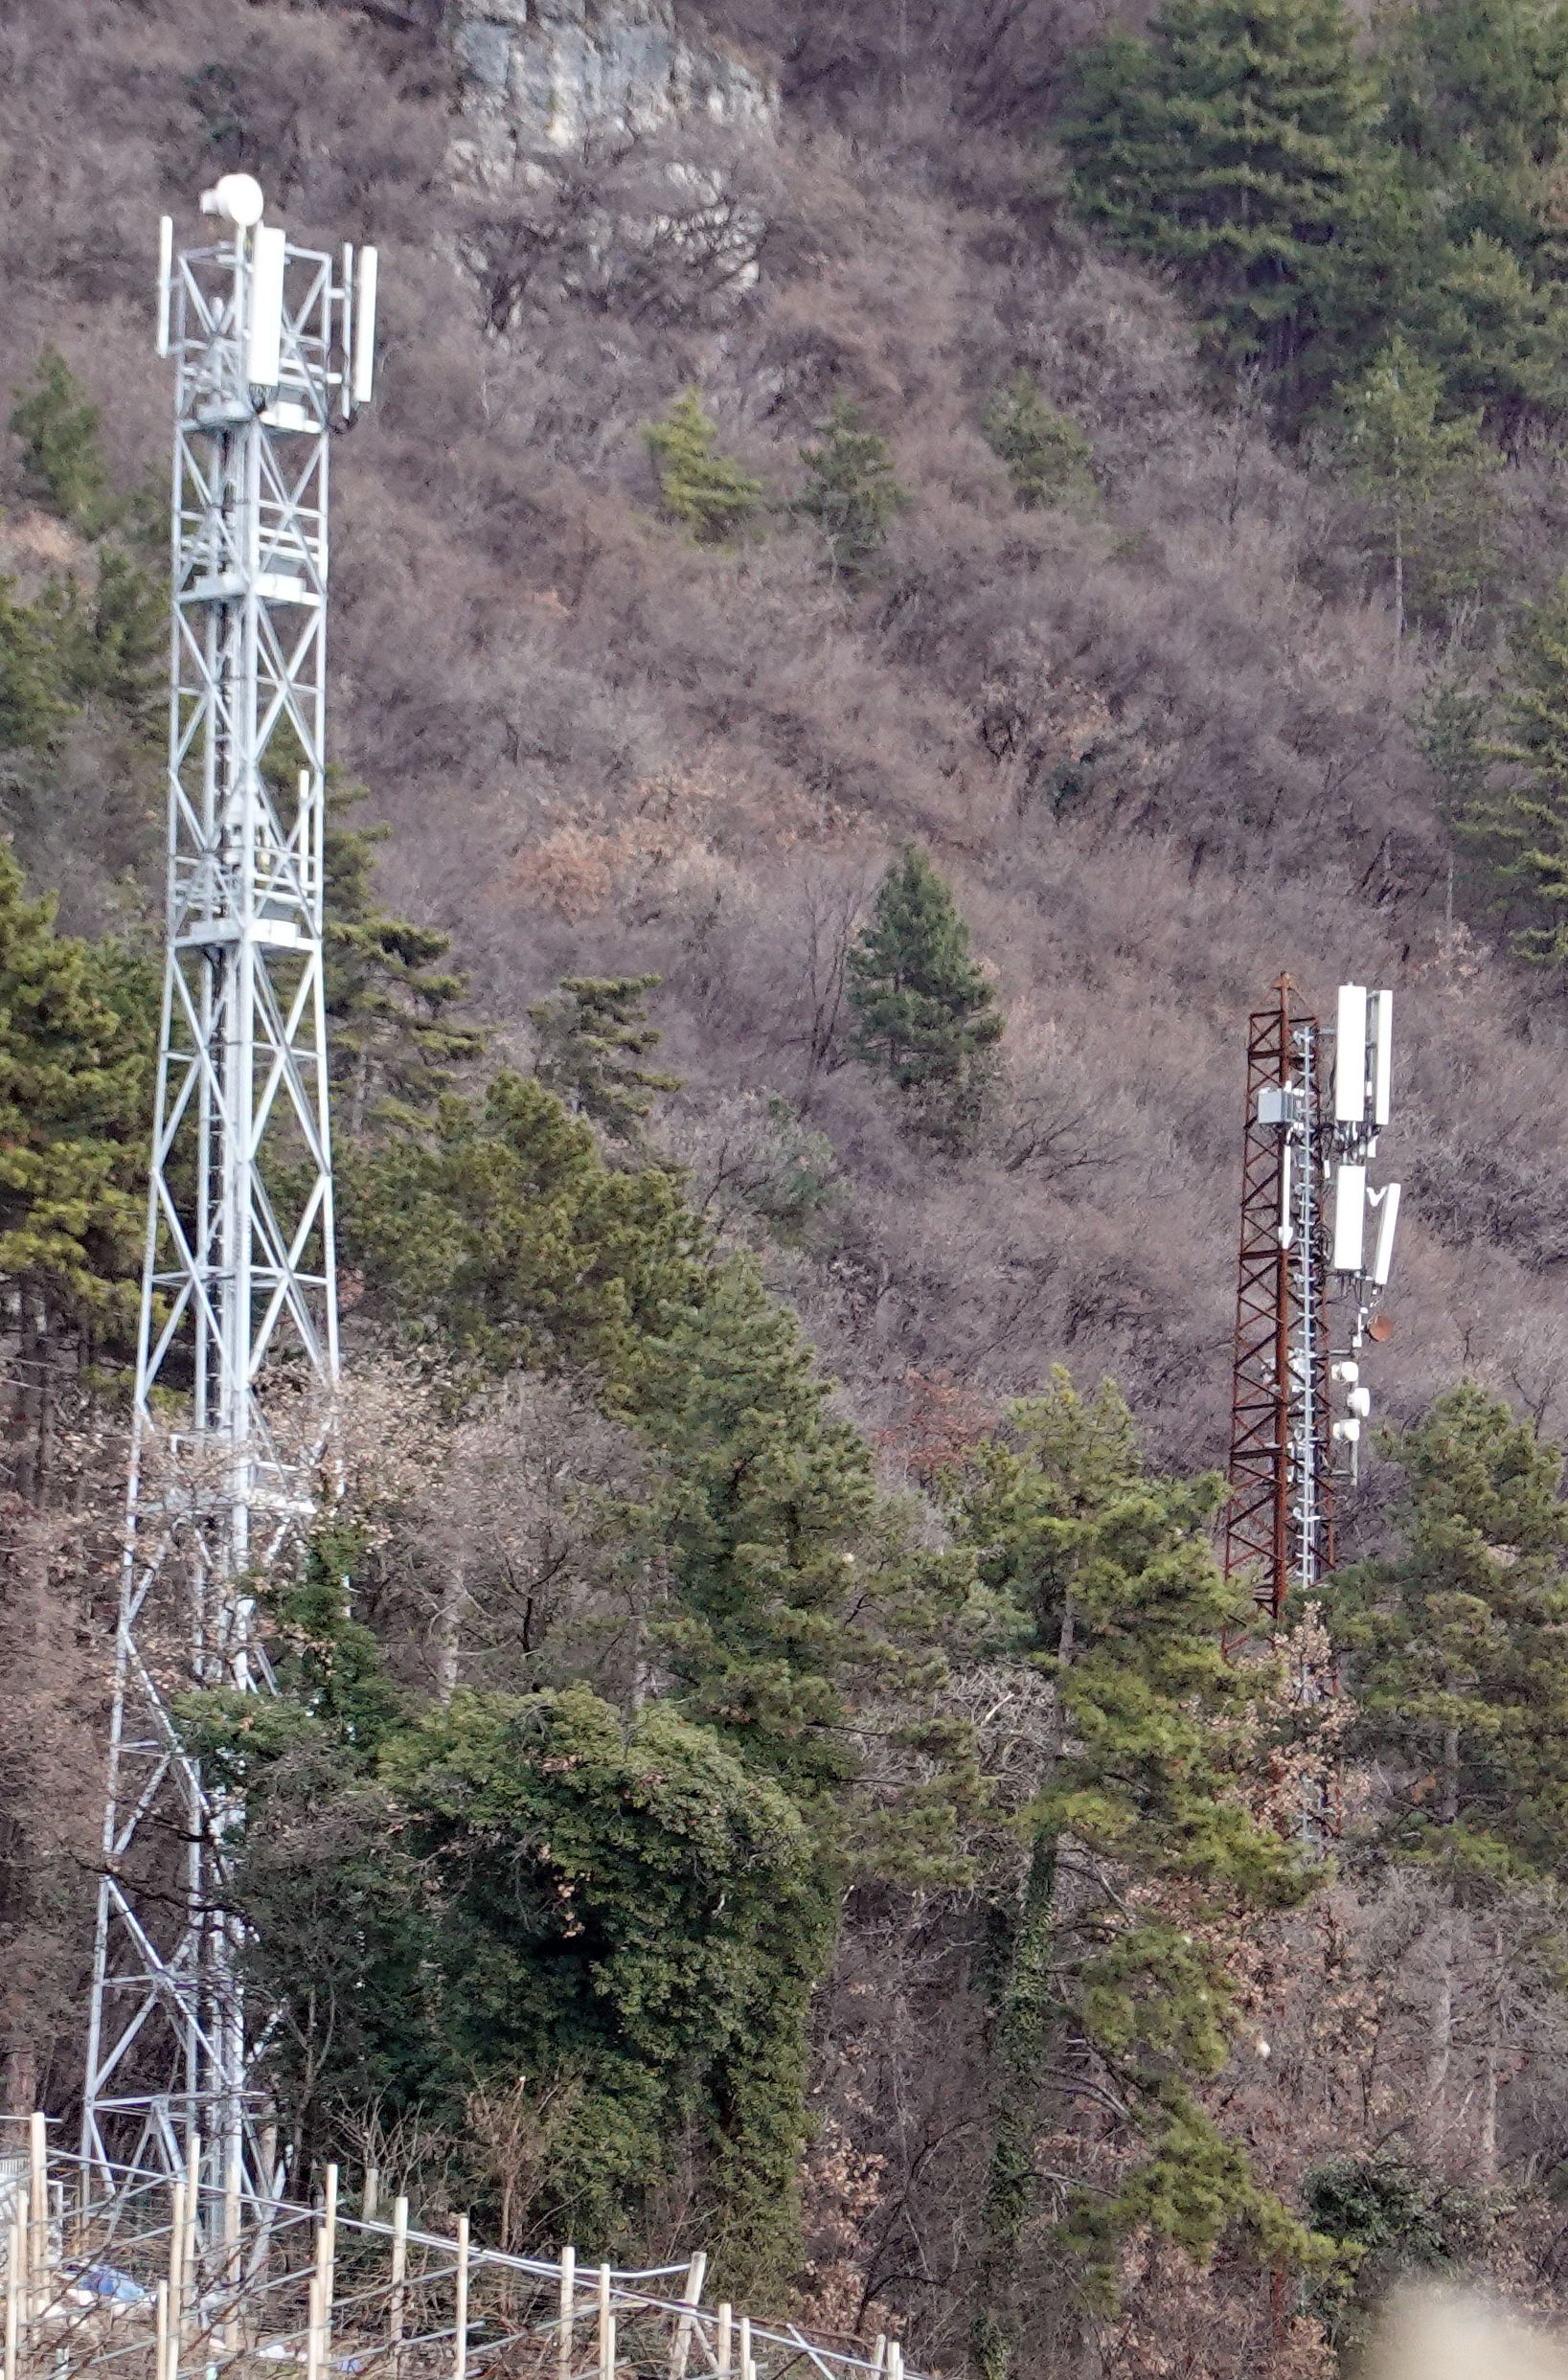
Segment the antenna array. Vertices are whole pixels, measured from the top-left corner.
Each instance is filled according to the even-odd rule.
[[[83,2156],[107,2176],[114,2158],[210,2176],[226,2205],[278,2190],[250,2073],[266,2029],[248,2029],[238,1972],[242,1935],[225,1901],[225,1847],[240,1810],[184,1746],[174,1706],[192,1689],[268,1692],[273,1680],[255,1621],[256,1582],[291,1553],[309,1515],[338,1358],[322,936],[329,432],[369,396],[374,349],[375,251],[307,251],[263,221],[263,193],[248,175],[227,175],[201,202],[224,226],[213,244],[175,252],[172,222],[161,225],[157,347],[175,361],[167,936],[162,1017],[84,2107]]]
[[[1400,1186],[1372,1189],[1367,1174],[1391,1101],[1392,994],[1353,985],[1340,986],[1332,1032],[1292,1008],[1293,986],[1282,976],[1272,1004],[1250,1018],[1230,1468],[1231,1497],[1225,1523],[1224,1566],[1227,1576],[1244,1579],[1260,1608],[1277,1621],[1290,1593],[1311,1589],[1334,1566],[1334,1477],[1343,1465],[1353,1482],[1370,1396],[1360,1378],[1360,1354],[1390,1275]]]

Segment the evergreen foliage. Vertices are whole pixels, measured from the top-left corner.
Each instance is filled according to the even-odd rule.
[[[988,442],[1006,466],[1016,501],[1027,510],[1091,502],[1098,492],[1090,466],[1091,451],[1088,440],[1074,421],[1046,403],[1034,374],[1021,370],[993,398],[981,425]]]
[[[0,1280],[23,1285],[43,1301],[52,1317],[78,1329],[128,1329],[134,1319],[144,1218],[143,1174],[156,1010],[150,973],[130,953],[58,934],[52,899],[29,899],[20,870],[8,848],[0,843]]]
[[[1493,2213],[1484,2195],[1465,2183],[1437,2174],[1398,2149],[1383,2147],[1369,2155],[1347,2155],[1330,2159],[1307,2176],[1303,2193],[1305,2211],[1316,2230],[1333,2239],[1342,2252],[1334,2267],[1313,2282],[1312,2296],[1331,2342],[1344,2357],[1353,2357],[1366,2343],[1371,2319],[1393,2289],[1413,2279],[1463,2275],[1486,2239]]]
[[[1052,1680],[1053,1707],[1034,1796],[1026,1811],[1027,1861],[1021,1884],[993,1906],[993,2089],[975,2366],[985,2380],[1000,2380],[1011,2367],[1024,2287],[1021,2255],[1037,2204],[1035,2138],[1071,2105],[1074,2072],[1109,2082],[1126,2158],[1119,2186],[1107,2196],[1081,2191],[1049,2239],[1057,2288],[1083,2305],[1111,2289],[1117,2240],[1145,2226],[1201,2255],[1233,2227],[1277,2255],[1303,2255],[1308,2244],[1198,2106],[1193,2086],[1224,2063],[1226,1983],[1213,1949],[1153,1892],[1129,1896],[1127,1886],[1179,1882],[1203,1906],[1281,1907],[1307,1887],[1294,1851],[1250,1815],[1238,1791],[1243,1743],[1237,1723],[1264,1682],[1260,1670],[1227,1663],[1221,1642],[1238,1608],[1214,1563],[1209,1535],[1224,1483],[1153,1478],[1144,1472],[1127,1409],[1108,1383],[1083,1400],[1060,1372],[1048,1395],[1014,1406],[1007,1435],[983,1441],[948,1492],[959,1541],[972,1546],[1012,1654]]]
[[[1460,599],[1476,593],[1487,577],[1490,483],[1498,458],[1482,437],[1480,413],[1450,420],[1439,419],[1443,376],[1438,365],[1421,362],[1403,336],[1396,335],[1361,384],[1346,397],[1346,446],[1351,481],[1367,507],[1372,547],[1391,572],[1398,634],[1402,640],[1408,620],[1439,619]]]
[[[969,934],[945,883],[920,850],[910,844],[889,870],[879,889],[871,918],[849,956],[849,997],[855,1020],[851,1051],[893,1081],[911,1127],[955,1152],[971,1144],[990,1099],[995,1075],[995,1048],[1005,1030],[992,986],[969,954]]]
[[[614,1142],[637,1145],[655,1095],[678,1090],[679,1078],[641,1063],[663,1036],[646,1017],[645,999],[660,984],[657,975],[630,977],[563,979],[555,996],[528,1010],[540,1037],[534,1074],[576,1114],[584,1115]]]
[[[369,797],[363,785],[340,785],[329,771],[325,838],[325,969],[330,1054],[340,1125],[357,1138],[374,1119],[385,1123],[389,1111],[429,1110],[451,1085],[454,1073],[484,1054],[488,1032],[453,1015],[467,995],[467,977],[441,964],[450,950],[451,936],[385,911],[375,897],[375,851],[390,830],[383,826],[357,828],[347,824],[343,813]]]
[[[1399,1551],[1339,1575],[1329,1605],[1357,1710],[1357,1737],[1386,1771],[1386,1795],[1375,1823],[1376,1842],[1388,1855],[1439,1865],[1452,1879],[1560,1874],[1568,1797],[1568,1511],[1558,1493],[1562,1456],[1491,1394],[1467,1381],[1438,1399],[1420,1423],[1393,1441],[1403,1483]]]
[[[704,410],[698,391],[692,387],[673,398],[660,419],[645,424],[642,433],[651,454],[664,512],[702,543],[722,543],[751,526],[761,510],[762,484],[742,469],[737,461],[716,451],[717,427]]]
[[[801,449],[807,479],[792,508],[797,514],[815,523],[823,534],[834,573],[852,583],[863,580],[872,570],[894,519],[911,499],[898,479],[885,439],[866,422],[859,407],[838,398],[820,426],[817,441]]]
[[[1166,0],[1145,39],[1117,33],[1084,65],[1080,105],[1065,135],[1078,203],[1087,218],[1137,252],[1179,268],[1229,353],[1284,366],[1311,333],[1323,255],[1340,233],[1354,193],[1370,99],[1341,0]]]
[[[1510,905],[1513,951],[1530,962],[1558,967],[1568,963],[1568,578],[1566,573],[1549,596],[1525,610],[1511,645],[1500,697],[1502,739],[1482,748],[1488,762],[1505,764],[1501,781],[1493,771],[1457,821],[1462,835],[1475,849]],[[1476,761],[1473,752],[1466,766],[1473,779]]]
[[[107,525],[111,510],[107,475],[101,447],[101,410],[86,399],[65,359],[51,347],[40,355],[30,387],[18,397],[8,425],[22,445],[24,465],[31,486],[61,517],[93,535]]]
[[[587,1122],[568,1116],[559,1099],[537,1081],[504,1069],[475,1101],[448,1093],[429,1119],[400,1118],[378,1148],[345,1151],[341,1230],[347,1256],[363,1270],[400,1329],[445,1348],[459,1362],[500,1373],[522,1365],[555,1372],[567,1368],[598,1382],[612,1401],[627,1395],[639,1362],[640,1339],[665,1306],[690,1294],[701,1237],[672,1178],[659,1167],[629,1172],[607,1167]]]

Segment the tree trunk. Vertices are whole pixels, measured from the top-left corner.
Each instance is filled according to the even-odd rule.
[[[1035,1833],[1019,1907],[999,1957],[1002,1969],[990,2046],[991,2087],[990,2157],[982,2216],[976,2310],[970,2332],[970,2362],[978,2380],[1008,2380],[1016,2354],[1022,2317],[1021,2246],[1035,2202],[1034,2139],[1038,2120],[1038,2081],[1061,2016],[1053,1992],[1053,1958],[1061,1842],[1055,1828]],[[1064,1720],[1059,1689],[1048,1733],[1042,1784],[1063,1749]],[[1061,1617],[1057,1651],[1060,1671],[1071,1665],[1075,1636],[1075,1614],[1069,1598]]]
[[[1447,2131],[1447,2091],[1452,2053],[1454,1920],[1450,1885],[1444,1889],[1449,1896],[1440,1922],[1437,1941],[1438,1970],[1433,1998],[1425,2069],[1424,2123],[1429,2145],[1436,2150]],[[1444,1826],[1452,1827],[1458,1819],[1460,1734],[1457,1726],[1445,1728],[1443,1740],[1442,1796],[1439,1814]]]

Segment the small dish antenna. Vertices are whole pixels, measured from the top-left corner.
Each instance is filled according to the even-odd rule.
[[[247,173],[233,173],[221,177],[214,188],[201,193],[200,206],[203,214],[216,215],[238,229],[251,229],[260,223],[264,210],[264,194],[259,182]]]

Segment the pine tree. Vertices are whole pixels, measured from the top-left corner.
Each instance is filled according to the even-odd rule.
[[[38,360],[31,388],[18,399],[10,418],[10,430],[22,442],[24,465],[32,486],[61,517],[94,535],[106,525],[109,510],[107,474],[100,442],[101,411],[85,398],[65,359],[54,349],[46,349]]]
[[[1358,1740],[1378,1758],[1387,1789],[1374,1825],[1387,1853],[1495,1877],[1509,1870],[1540,1877],[1563,1872],[1568,1803],[1568,1510],[1558,1492],[1563,1456],[1492,1394],[1467,1381],[1438,1399],[1420,1425],[1394,1440],[1393,1454],[1402,1475],[1399,1552],[1339,1575],[1329,1608],[1358,1713]]]
[[[640,1359],[642,1339],[664,1307],[693,1294],[702,1235],[670,1173],[655,1165],[629,1171],[607,1166],[587,1122],[568,1116],[557,1098],[534,1079],[502,1070],[476,1100],[446,1094],[430,1116],[396,1116],[378,1145],[344,1151],[338,1228],[347,1261],[360,1269],[372,1296],[402,1334],[441,1346],[457,1368],[501,1373],[522,1367],[584,1376],[613,1404],[625,1401]]]
[[[429,1111],[451,1084],[454,1072],[481,1056],[489,1037],[484,1028],[458,1021],[451,1013],[466,997],[467,978],[441,964],[450,951],[451,936],[383,910],[375,897],[375,850],[391,830],[384,826],[352,827],[343,814],[369,798],[366,786],[341,783],[329,771],[325,851],[325,974],[330,1054],[341,1128],[357,1138],[375,1121],[387,1122],[394,1111]]]
[[[1550,596],[1527,609],[1511,642],[1501,692],[1503,739],[1485,748],[1491,762],[1505,764],[1507,777],[1491,783],[1456,823],[1513,908],[1512,947],[1526,961],[1560,967],[1568,963],[1568,573]]]
[[[1402,1480],[1398,1550],[1333,1580],[1327,1605],[1357,1715],[1352,1748],[1376,1762],[1381,1791],[1354,1851],[1417,1870],[1439,1901],[1431,1946],[1432,1994],[1420,2111],[1434,2152],[1444,2151],[1455,2044],[1454,1927],[1459,1910],[1496,1928],[1513,1904],[1531,1915],[1515,1953],[1521,1981],[1532,1960],[1559,1989],[1564,1951],[1555,1907],[1568,1864],[1568,1509],[1558,1492],[1563,1457],[1497,1397],[1467,1381],[1440,1398],[1420,1424],[1394,1442]],[[1494,2106],[1502,2051],[1494,2007],[1483,2016],[1483,2103]],[[1478,2155],[1482,2181],[1495,2178],[1495,2121],[1483,2119]]]
[[[911,1126],[956,1152],[970,1145],[988,1105],[994,1078],[994,1051],[1005,1030],[992,986],[969,954],[969,935],[944,882],[922,852],[908,845],[882,881],[870,920],[849,957],[850,999],[855,1021],[852,1051],[891,1077]]]
[[[1078,116],[1065,134],[1077,202],[1086,217],[1139,253],[1178,266],[1231,353],[1282,365],[1290,361],[1311,330],[1321,263],[1352,204],[1371,102],[1353,53],[1353,28],[1339,0],[1165,0],[1146,40],[1116,34],[1086,63]]]
[[[652,457],[663,509],[668,516],[687,529],[699,543],[717,543],[729,539],[754,523],[761,505],[762,487],[732,458],[716,452],[716,427],[704,409],[694,387],[674,397],[660,419],[645,424],[642,434]]]
[[[1026,509],[1088,503],[1098,492],[1090,466],[1091,450],[1088,440],[1073,420],[1046,404],[1034,374],[1022,370],[994,397],[982,424],[985,438],[1008,469],[1016,501]]]
[[[843,399],[834,402],[815,442],[802,448],[807,480],[792,508],[799,516],[814,521],[824,535],[834,573],[853,583],[865,578],[873,567],[894,518],[911,500],[895,472],[886,441],[867,423],[858,408]]]
[[[1398,637],[1402,641],[1408,618],[1433,618],[1462,596],[1474,594],[1487,576],[1491,484],[1498,458],[1483,438],[1479,414],[1440,421],[1443,375],[1438,366],[1421,362],[1402,335],[1396,335],[1360,386],[1346,400],[1346,453],[1352,483],[1367,507],[1373,549],[1391,570]]]
[[[1014,1407],[1005,1435],[982,1442],[947,1492],[953,1530],[976,1553],[1006,1652],[1052,1681],[1036,1790],[1026,1813],[1027,1861],[1022,1879],[993,1904],[990,2141],[973,2364],[983,2380],[1001,2380],[1011,2368],[1024,2301],[1042,2280],[1022,2259],[1037,2195],[1035,2138],[1074,2125],[1076,2081],[1113,2076],[1125,2165],[1112,2198],[1079,2197],[1048,2238],[1056,2287],[1068,2302],[1109,2290],[1117,2241],[1146,2225],[1199,2255],[1234,2226],[1283,2255],[1302,2253],[1305,2237],[1252,2180],[1243,2152],[1220,2137],[1193,2092],[1225,2059],[1225,1978],[1192,1920],[1193,1906],[1270,1908],[1300,1898],[1307,1880],[1292,1851],[1247,1812],[1238,1789],[1242,1742],[1234,1723],[1261,1689],[1259,1670],[1225,1661],[1221,1639],[1238,1609],[1215,1564],[1208,1540],[1224,1484],[1152,1478],[1145,1474],[1127,1409],[1108,1382],[1085,1400],[1059,1372],[1049,1394]],[[1160,1907],[1162,1884],[1184,1893],[1185,1919]]]
[[[148,1123],[146,1105],[154,1038],[148,974],[121,953],[57,933],[53,900],[27,898],[22,873],[9,849],[0,843],[0,1277],[41,1301],[49,1318],[78,1328],[128,1326],[134,1316],[144,1217],[141,1174]]]
[[[534,1074],[575,1112],[585,1116],[613,1141],[634,1146],[642,1140],[641,1126],[651,1110],[653,1096],[679,1089],[679,1078],[640,1063],[663,1036],[646,1018],[645,1000],[661,981],[655,974],[633,977],[563,979],[556,994],[528,1010],[540,1037]]]

